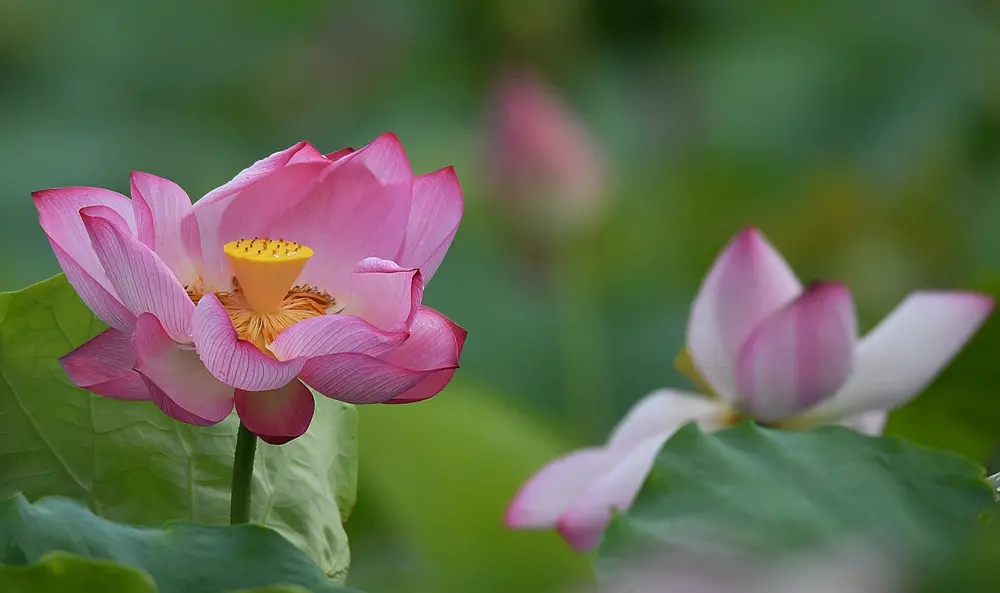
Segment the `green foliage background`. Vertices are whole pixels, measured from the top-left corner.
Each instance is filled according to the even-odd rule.
[[[521,481],[551,456],[585,443],[596,443],[635,400],[660,385],[688,386],[669,362],[681,347],[689,300],[717,251],[744,224],[760,225],[803,278],[837,278],[851,285],[866,329],[911,290],[929,287],[999,290],[1000,214],[1000,6],[971,0],[824,0],[819,2],[710,0],[560,0],[555,2],[447,0],[353,2],[230,0],[157,3],[0,0],[0,289],[14,290],[59,272],[36,220],[29,193],[44,186],[95,185],[127,192],[129,170],[143,170],[172,179],[197,198],[258,158],[305,138],[327,150],[363,144],[382,131],[396,131],[418,172],[455,164],[467,195],[465,221],[425,300],[470,330],[458,381],[437,399],[414,406],[360,409],[358,504],[346,527],[354,550],[349,584],[371,592],[557,591],[588,573],[585,559],[572,555],[552,533],[509,533],[502,525],[503,509]],[[500,215],[506,197],[489,183],[487,122],[494,75],[513,61],[531,64],[551,79],[588,123],[607,153],[614,180],[607,217],[562,254],[544,252]],[[1000,321],[993,319],[933,388],[891,418],[888,431],[988,462],[1000,443],[1000,401],[993,392],[1000,376],[995,360]],[[222,519],[223,454],[233,436],[209,432],[206,476],[214,491],[202,511]],[[122,521],[138,496],[156,494],[139,474],[125,474],[113,485]],[[351,494],[328,490],[319,521],[336,531]],[[163,455],[181,455],[180,436],[162,427]],[[335,446],[311,448],[323,468],[335,466]],[[81,490],[66,477],[66,494],[88,502],[91,467]],[[17,355],[17,333],[3,325],[4,357]],[[70,343],[55,332],[45,356],[58,356]],[[89,321],[63,330],[81,340],[96,329]],[[343,417],[316,428],[354,435]],[[32,490],[26,486],[3,475],[0,490]],[[290,478],[268,473],[281,489],[293,486]],[[18,389],[18,377],[8,377],[3,389]]]

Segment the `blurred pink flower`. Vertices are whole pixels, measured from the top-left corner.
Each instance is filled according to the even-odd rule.
[[[522,71],[503,76],[497,90],[492,159],[495,183],[506,203],[528,217],[528,221],[558,231],[574,229],[588,224],[603,213],[608,190],[608,178],[604,155],[584,124],[547,83],[535,74]]]
[[[836,422],[865,433],[880,434],[888,411],[908,402],[929,384],[979,328],[994,308],[993,298],[970,292],[917,292],[910,295],[872,331],[859,340],[851,291],[835,283],[814,283],[804,289],[785,261],[758,230],[750,228],[740,233],[714,262],[693,303],[687,333],[687,348],[699,379],[715,397],[711,398],[669,389],[657,391],[639,401],[614,430],[606,446],[577,450],[548,464],[526,482],[510,506],[506,519],[508,526],[525,529],[555,527],[576,550],[587,550],[597,545],[614,509],[629,508],[665,441],[682,426],[694,420],[704,429],[717,429],[747,418],[784,429]]]
[[[467,333],[440,313],[421,304],[423,290],[440,264],[456,232],[462,213],[462,191],[452,168],[414,177],[397,137],[387,133],[360,150],[345,149],[325,156],[304,141],[254,164],[192,205],[186,193],[171,181],[137,171],[131,175],[131,199],[106,189],[77,187],[44,190],[33,193],[41,224],[60,264],[83,301],[110,327],[60,360],[73,384],[111,398],[152,401],[174,419],[197,425],[218,424],[235,408],[246,427],[268,442],[282,444],[306,432],[316,406],[308,386],[329,397],[354,404],[419,402],[440,392],[455,373]]]

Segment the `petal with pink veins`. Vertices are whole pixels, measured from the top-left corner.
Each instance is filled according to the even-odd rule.
[[[237,390],[235,396],[235,407],[243,424],[252,432],[269,444],[278,445],[286,443],[304,434],[309,426],[315,410],[315,401],[312,392],[300,381],[294,380],[286,385],[277,389],[262,391],[251,391]]]
[[[747,338],[737,357],[737,379],[738,407],[756,420],[769,423],[781,420],[813,406],[834,394],[846,381],[853,367],[857,337],[857,325],[854,305],[850,291],[842,284],[816,283],[807,288],[799,297],[760,323]]]
[[[355,353],[344,353],[310,358],[299,377],[316,391],[332,399],[354,404],[370,404],[383,403],[396,397],[415,387],[431,373],[401,368],[368,355]]]
[[[993,299],[985,295],[963,292],[917,292],[908,296],[876,327],[861,340],[857,350],[857,360],[851,377],[838,393],[803,416],[807,420],[823,423],[833,422],[871,410],[890,410],[906,403],[924,389],[957,354],[990,315],[994,306]]]
[[[735,237],[716,260],[701,286],[693,303],[687,330],[687,342],[693,364],[718,395],[732,403],[736,395],[736,356],[750,332],[764,319],[793,300],[802,290],[799,282],[783,258],[756,228],[748,228]]]
[[[128,400],[150,400],[150,395],[142,378],[133,368],[135,361],[132,345],[131,335],[112,328],[104,331],[58,360],[74,385],[106,397]]]
[[[239,173],[229,182],[211,191],[196,203],[196,207],[206,207],[232,196],[291,163],[298,162],[308,162],[322,158],[318,151],[308,142],[302,141],[288,148],[257,161]]]
[[[207,288],[214,290],[229,290],[233,274],[222,248],[229,241],[257,236],[267,236],[271,224],[286,214],[302,201],[313,199],[316,184],[322,179],[323,171],[335,165],[323,158],[290,164],[251,176],[246,183],[240,183],[238,192],[216,194],[211,201],[208,196],[193,205],[192,212],[184,221],[184,232],[197,225],[203,261],[202,276]],[[286,234],[287,238],[300,241],[310,247],[314,246],[292,234]]]
[[[306,359],[278,360],[270,356],[248,341],[239,339],[228,313],[215,294],[207,294],[200,299],[192,318],[192,328],[193,340],[199,357],[212,375],[229,386],[248,391],[264,391],[277,389],[291,382],[303,367]]]
[[[456,234],[463,212],[463,200],[461,187],[453,167],[447,167],[435,172],[417,176],[413,183],[413,201],[411,206],[405,240],[396,259],[402,266],[420,268],[425,284],[430,281],[442,261]]]
[[[354,352],[310,358],[299,377],[318,392],[333,399],[358,404],[382,403],[401,397],[396,403],[405,403],[431,397],[446,385],[444,373],[458,367],[458,357],[464,344],[465,332],[439,313],[427,307],[422,307],[413,322],[408,339],[400,345],[388,350],[380,346],[381,353],[372,348],[367,354],[358,354],[358,348]],[[296,328],[299,323],[279,336],[279,341],[288,332]]]
[[[560,517],[592,483],[613,469],[619,460],[618,456],[603,448],[589,448],[571,452],[550,462],[529,478],[516,494],[505,515],[505,525],[517,529],[537,529],[554,527]]]
[[[300,276],[300,282],[317,286],[341,298],[351,294],[351,274],[358,263],[369,256],[390,260],[396,256],[405,236],[413,188],[413,177],[404,151],[395,135],[385,134],[360,150],[341,158],[332,164],[307,198],[300,201],[262,231],[271,236],[284,236],[311,247],[315,252]]]
[[[135,322],[135,316],[106,288],[86,271],[56,243],[50,240],[51,247],[61,268],[67,276],[67,280],[91,311],[99,318],[112,328],[124,331],[130,331]]]
[[[184,288],[166,265],[145,245],[132,235],[124,234],[111,219],[100,216],[100,207],[89,207],[82,210],[80,214],[91,239],[96,255],[125,307],[136,316],[149,312],[158,318],[172,340],[182,343],[190,343],[189,329],[194,306]]]
[[[446,387],[451,380],[458,366],[467,335],[466,330],[435,310],[428,307],[422,307],[411,327],[410,336],[403,345],[389,352],[383,359],[408,368],[432,369],[417,385],[384,403],[391,404],[412,403],[428,399],[436,395]],[[450,335],[443,330],[450,330]]]
[[[168,266],[183,285],[194,284],[198,278],[196,263],[201,261],[200,239],[197,226],[184,229],[183,220],[192,213],[192,204],[186,192],[172,181],[142,172],[133,172],[131,176],[131,194],[139,240],[155,252],[162,261]],[[189,253],[187,244],[196,247],[196,253]],[[185,232],[194,234],[186,238]]]
[[[129,330],[134,322],[134,317],[120,302],[114,288],[96,255],[80,215],[80,209],[90,206],[104,205],[118,213],[134,232],[135,224],[130,201],[120,194],[100,188],[68,187],[36,191],[32,194],[34,203],[39,214],[39,221],[68,280],[91,310],[108,325],[121,330]]]
[[[352,295],[342,313],[358,316],[384,331],[393,332],[403,332],[409,328],[420,307],[424,287],[419,269],[405,269],[393,262],[376,258],[366,258],[357,267],[352,275]]]
[[[350,315],[325,315],[299,321],[279,334],[269,347],[278,359],[282,361],[344,353],[360,353],[376,356],[396,347],[407,339],[407,333],[395,333],[382,331],[361,318]]]
[[[558,531],[574,549],[581,552],[593,549],[600,543],[604,531],[612,519],[613,509],[625,510],[630,507],[646,479],[661,448],[673,433],[668,431],[647,438],[618,460],[612,469],[602,474],[588,486],[559,518],[557,523]]]
[[[136,360],[135,368],[145,379],[153,400],[165,413],[180,421],[197,425],[211,425],[220,422],[231,413],[234,403],[234,389],[221,382],[209,373],[194,350],[174,342],[154,315],[146,312],[138,317],[133,338],[133,344]]]

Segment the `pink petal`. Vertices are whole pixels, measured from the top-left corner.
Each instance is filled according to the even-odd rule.
[[[695,367],[719,396],[731,402],[735,399],[735,364],[737,353],[748,335],[757,324],[795,298],[801,291],[801,286],[791,270],[781,256],[757,229],[749,228],[737,235],[716,260],[704,281],[693,303],[687,331],[688,347]]]
[[[637,402],[615,428],[609,438],[608,447],[616,451],[629,451],[652,436],[666,432],[671,434],[690,422],[695,421],[705,430],[719,429],[724,425],[728,409],[718,401],[697,395],[669,389],[662,389],[653,392]]]
[[[300,282],[317,286],[332,293],[336,297],[343,298],[351,294],[351,274],[359,262],[370,256],[390,260],[397,255],[405,235],[413,188],[413,177],[404,151],[395,135],[385,134],[360,150],[341,158],[324,171],[324,178],[311,188],[308,195],[294,203],[260,230],[261,234],[288,238],[311,247],[315,253],[300,276]]]
[[[241,420],[248,429],[269,444],[276,445],[284,444],[304,434],[308,428],[314,413],[315,400],[309,389],[297,379],[280,388],[266,391],[251,391],[237,390],[235,396],[235,406]]]
[[[446,385],[443,372],[452,371],[458,366],[458,357],[464,344],[465,332],[439,313],[423,306],[414,320],[408,340],[389,350],[383,344],[360,355],[356,347],[352,352],[310,358],[299,377],[318,392],[328,397],[342,401],[360,404],[382,403],[400,397],[398,404],[430,398]],[[297,324],[279,336],[279,340],[299,325]]]
[[[53,251],[60,266],[66,274],[68,281],[84,302],[97,317],[113,328],[125,331],[131,331],[135,321],[135,316],[97,280],[87,272],[67,253],[57,244],[50,240]]]
[[[619,459],[615,466],[592,482],[559,518],[557,524],[559,532],[574,549],[581,552],[591,550],[599,544],[605,529],[612,519],[613,509],[626,510],[631,506],[649,473],[660,450],[673,432],[665,432],[650,437]]]
[[[448,385],[455,375],[457,368],[447,368],[441,370],[428,372],[415,384],[401,393],[381,403],[388,404],[406,404],[420,402],[431,398],[439,394]]]
[[[183,287],[167,266],[146,246],[141,243],[133,236],[122,233],[110,219],[101,217],[99,207],[88,207],[80,212],[84,225],[91,238],[96,255],[125,307],[134,314],[152,313],[160,320],[168,334],[174,341],[185,343],[190,341],[189,328],[194,306]]]
[[[100,218],[112,226],[119,234],[127,236],[135,237],[136,233],[130,228],[127,220],[120,214],[116,210],[105,205],[96,205],[83,208],[80,212],[81,216],[81,221],[83,215]]]
[[[308,162],[318,160],[319,153],[310,143],[302,141],[284,150],[275,153],[258,161],[238,174],[229,182],[210,192],[197,202],[197,206],[206,207],[230,197],[293,162]]]
[[[448,385],[458,367],[459,361],[467,335],[466,330],[438,312],[428,307],[422,307],[411,328],[410,337],[403,345],[391,351],[381,358],[409,368],[439,369],[432,370],[415,386],[384,403],[391,404],[412,403],[430,398],[436,395]],[[450,338],[444,329],[448,329],[451,333]]]
[[[144,312],[137,318],[133,340],[136,362],[135,368],[145,379],[154,402],[168,415],[183,422],[199,425],[210,425],[220,422],[230,414],[233,408],[234,390],[211,375],[202,363],[195,351],[174,342],[154,315]]]
[[[414,181],[413,190],[413,201],[411,206],[405,240],[396,259],[402,266],[420,268],[425,284],[430,281],[444,257],[457,231],[463,212],[462,191],[456,174],[451,166],[435,172],[418,176]]]
[[[345,353],[356,353],[378,355],[395,347],[407,339],[407,333],[392,333],[382,331],[360,318],[350,315],[325,315],[304,320],[281,332],[269,348],[280,361]]]
[[[230,290],[232,272],[222,249],[224,244],[232,240],[257,236],[268,236],[271,224],[295,208],[303,200],[310,199],[325,170],[335,165],[323,158],[290,164],[273,170],[256,172],[244,182],[237,184],[238,191],[215,194],[211,199],[207,196],[193,206],[193,214],[185,218],[185,230],[196,225],[199,229],[203,262],[202,275],[207,287],[213,290]],[[288,233],[287,238],[300,241],[311,247],[316,247]],[[283,236],[276,232],[273,236]]]
[[[857,326],[853,301],[850,291],[842,285],[817,283],[809,287],[796,299],[763,321],[752,331],[738,354],[737,367],[737,383],[740,409],[759,421],[774,422],[811,407],[834,394],[846,381],[853,367],[857,335]]]
[[[369,404],[382,403],[394,398],[414,388],[431,373],[402,368],[364,354],[350,353],[343,353],[318,357],[309,359],[300,375],[301,379],[316,391],[330,398],[353,404]]]
[[[192,331],[194,343],[200,358],[210,373],[217,379],[232,387],[252,391],[266,391],[280,388],[292,381],[306,363],[304,358],[283,361],[273,358],[248,341],[238,339],[237,334],[228,313],[215,294],[207,294],[200,299],[192,318]]]
[[[197,226],[187,230],[192,236],[185,238],[183,228],[183,220],[192,213],[191,201],[187,194],[174,182],[147,173],[133,172],[131,176],[131,193],[139,240],[153,251],[171,269],[182,284],[187,285],[195,283],[198,277],[195,261],[201,261],[200,239]],[[194,246],[197,250],[194,254],[189,254],[186,244]]]
[[[32,194],[34,203],[39,214],[39,221],[68,280],[91,310],[107,324],[118,329],[127,330],[131,328],[134,318],[120,302],[114,288],[94,252],[91,242],[79,213],[82,208],[89,206],[104,205],[118,213],[134,231],[135,225],[130,202],[126,197],[114,192],[99,188],[69,187],[37,191]]]
[[[336,161],[355,152],[353,148],[348,147],[324,155],[328,160],[332,161]]]
[[[515,496],[505,516],[505,525],[517,529],[537,529],[555,526],[559,518],[591,484],[603,475],[612,470],[620,458],[603,448],[590,448],[572,452],[549,463],[528,479]]]
[[[981,294],[962,292],[918,292],[910,295],[875,328],[864,337],[859,344],[854,372],[840,391],[832,398],[805,414],[805,418],[818,422],[833,422],[871,410],[890,410],[904,404],[923,390],[958,353],[993,311],[993,298]]]
[[[391,332],[407,331],[420,307],[423,291],[423,284],[420,272],[416,269],[405,269],[393,262],[376,258],[367,258],[360,263],[352,275],[352,295],[343,313],[360,317],[380,329]]]
[[[60,359],[60,363],[74,385],[106,397],[129,400],[150,400],[150,395],[141,376],[133,370],[135,358],[132,347],[131,335],[112,328],[104,331]]]
[[[302,144],[302,148],[295,152],[287,164],[294,164],[298,163],[319,161],[324,160],[328,160],[325,155],[324,155],[309,142],[306,141],[299,144]]]

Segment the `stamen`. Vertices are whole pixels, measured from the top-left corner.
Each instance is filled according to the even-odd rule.
[[[284,297],[279,310],[271,313],[258,313],[250,308],[244,293],[237,284],[235,291],[218,293],[218,297],[230,316],[239,338],[253,343],[264,352],[270,354],[268,347],[282,331],[302,320],[326,314],[329,308],[336,304],[332,296],[307,286],[293,286]],[[200,295],[191,294],[192,300],[200,299]]]
[[[261,247],[255,253],[238,249],[241,240],[228,242],[223,249],[238,281],[249,308],[258,313],[277,313],[282,307],[282,302],[291,287],[314,252],[309,248],[301,245],[295,252],[281,253],[278,249],[277,242],[265,237],[261,242]],[[254,237],[252,245],[260,238]]]

